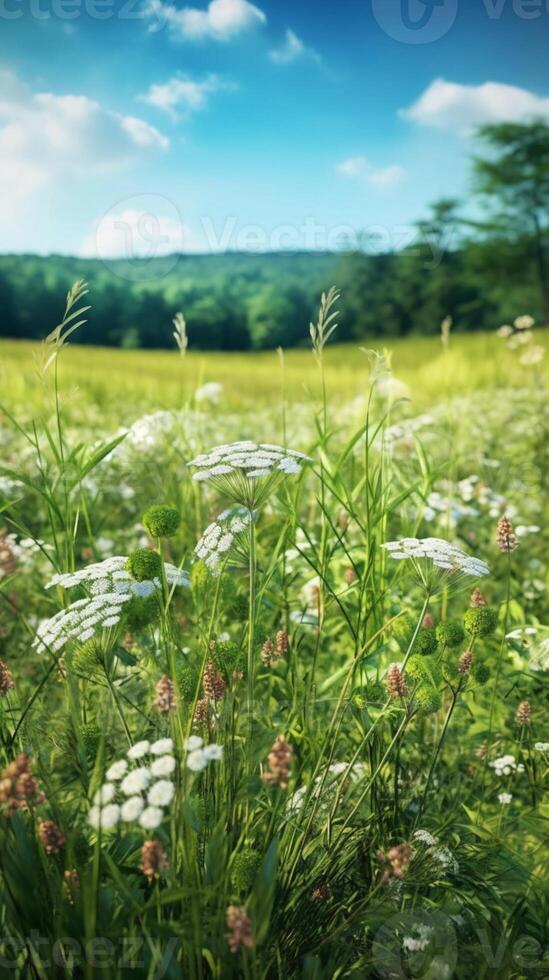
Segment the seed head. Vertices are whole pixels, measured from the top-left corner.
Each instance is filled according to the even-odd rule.
[[[42,845],[47,855],[53,855],[58,853],[64,848],[66,841],[64,833],[54,821],[50,820],[44,820],[39,823],[38,828],[38,835]]]
[[[424,616],[421,625],[422,629],[433,629],[434,625],[434,619],[431,613],[427,612]]]
[[[268,757],[268,770],[262,774],[261,779],[269,786],[277,787],[284,790],[288,788],[289,780],[291,773],[290,766],[293,754],[293,750],[283,735],[278,735],[275,741]]]
[[[350,586],[358,580],[358,576],[356,572],[352,567],[347,567],[344,572],[344,580],[346,584]]]
[[[160,713],[166,714],[176,710],[177,706],[177,694],[173,683],[168,675],[163,675],[157,683],[155,690],[155,698],[153,702],[153,707]]]
[[[518,544],[512,524],[504,514],[499,520],[497,526],[496,542],[499,549],[503,552],[510,552],[516,549]]]
[[[261,661],[265,667],[271,667],[274,657],[275,647],[271,639],[267,638],[264,642],[262,647],[261,656]]]
[[[518,724],[522,726],[529,725],[531,721],[531,708],[530,704],[528,700],[523,700],[519,705],[516,712],[516,720]]]
[[[226,688],[225,680],[212,661],[208,661],[205,667],[202,682],[204,697],[217,702],[222,700],[224,696]]]
[[[289,638],[287,632],[284,630],[279,630],[276,635],[275,643],[276,655],[279,657],[281,657],[287,653],[289,648]]]
[[[240,906],[231,905],[227,908],[226,915],[226,922],[228,930],[227,940],[231,953],[237,953],[241,946],[251,950],[254,946],[254,942],[251,921],[244,907]]]
[[[16,555],[11,545],[9,538],[4,533],[0,537],[0,579],[10,576],[15,572],[17,565],[17,560]]]
[[[32,774],[28,754],[22,753],[11,763],[6,767],[0,777],[0,807],[4,807],[8,814],[14,813],[18,809],[27,809],[44,801],[45,797],[39,786],[38,782]]]
[[[193,720],[194,724],[199,725],[208,725],[209,721],[209,701],[207,697],[204,697],[196,702]]]
[[[65,870],[63,874],[65,890],[70,904],[74,904],[80,888],[80,877],[78,871],[75,869],[69,870]]]
[[[331,890],[329,884],[325,882],[321,882],[314,886],[311,893],[311,900],[316,903],[320,904],[326,902],[331,896]]]
[[[389,668],[386,677],[386,684],[387,690],[391,698],[395,699],[404,696],[406,692],[406,686],[403,675],[397,664],[392,664]]]
[[[169,864],[166,855],[160,842],[156,840],[146,840],[142,846],[140,867],[150,884],[155,879],[160,877],[163,871],[168,870]]]
[[[173,536],[177,531],[181,518],[179,512],[176,508],[166,505],[159,504],[150,506],[143,516],[143,524],[150,535],[154,538],[165,538]]]
[[[10,690],[14,688],[14,684],[11,672],[5,663],[0,659],[0,696],[5,696]]]
[[[472,667],[473,661],[473,654],[471,650],[467,650],[461,654],[458,660],[458,672],[461,674],[465,674],[469,673]]]
[[[476,608],[487,605],[487,599],[477,586],[473,591],[471,595],[470,601],[470,605],[472,608]]]
[[[406,843],[402,843],[389,849],[386,853],[378,850],[377,857],[378,864],[383,868],[382,881],[387,884],[393,878],[400,880],[405,878],[409,868],[413,853],[410,845]]]

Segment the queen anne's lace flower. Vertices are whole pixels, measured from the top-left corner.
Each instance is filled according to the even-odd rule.
[[[88,817],[90,825],[95,829],[112,829],[121,821],[125,823],[138,822],[145,829],[153,829],[159,826],[175,794],[175,788],[171,779],[161,778],[169,775],[174,771],[176,763],[172,754],[173,742],[171,738],[162,738],[150,744],[148,740],[140,740],[129,749],[126,759],[118,760],[111,765],[106,774],[107,782],[95,793]]]
[[[54,575],[46,587],[60,586],[68,589],[79,586],[86,588],[92,597],[78,600],[51,618],[40,624],[33,645],[37,651],[42,652],[48,649],[58,652],[72,639],[83,643],[90,639],[100,630],[116,627],[120,622],[124,604],[134,596],[147,597],[162,587],[159,579],[136,582],[126,569],[127,557],[115,556],[101,562],[92,564],[72,573]],[[165,568],[167,583],[171,586],[190,586],[189,574],[167,562]]]
[[[195,555],[204,562],[212,574],[216,574],[222,564],[242,562],[246,561],[246,535],[252,519],[251,513],[243,508],[233,508],[225,511],[207,528],[195,548]]]
[[[489,763],[489,766],[494,769],[497,776],[506,776],[514,774],[516,772],[524,772],[524,765],[521,763],[517,763],[514,755],[510,754],[506,754]]]
[[[381,545],[393,560],[410,560],[422,584],[432,592],[434,588],[447,583],[450,577],[464,575],[479,577],[489,574],[489,567],[483,560],[469,555],[456,546],[442,539],[431,537],[420,539],[412,537],[405,537]]]
[[[259,444],[250,440],[245,440],[229,444],[217,446],[208,453],[199,455],[188,464],[197,470],[193,477],[197,481],[209,481],[221,491],[232,497],[236,501],[249,507],[256,506],[263,501],[279,480],[285,476],[299,474],[302,462],[310,462],[310,458],[297,451],[270,444]]]

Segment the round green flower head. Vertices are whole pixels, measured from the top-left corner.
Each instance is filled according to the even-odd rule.
[[[147,580],[153,580],[161,575],[161,559],[159,554],[155,551],[145,548],[140,548],[131,553],[126,564],[126,568],[135,580],[139,582]]]
[[[101,731],[95,723],[85,723],[80,726],[80,735],[87,755],[91,757],[95,756],[101,735]]]
[[[176,673],[177,687],[181,700],[187,703],[192,703],[194,699],[199,683],[199,677],[198,670],[184,662],[176,667]]]
[[[475,681],[479,684],[483,685],[487,683],[491,675],[490,668],[486,665],[482,663],[474,663],[471,672]]]
[[[485,637],[492,634],[496,629],[498,621],[498,615],[496,610],[488,606],[479,606],[481,607],[471,608],[466,611],[464,618],[464,625],[467,632],[473,636],[480,637]]]
[[[149,507],[142,518],[144,526],[152,538],[167,538],[172,536],[177,532],[181,519],[179,512],[175,507],[163,504],[157,504]]]
[[[440,709],[442,703],[442,699],[438,690],[430,684],[423,684],[416,693],[416,699],[421,710],[428,714],[433,713]]]
[[[442,644],[450,648],[454,648],[460,646],[465,637],[465,632],[460,622],[455,620],[447,620],[438,624],[436,628],[436,639]]]
[[[250,849],[246,849],[235,856],[232,871],[232,881],[235,891],[241,894],[247,894],[250,890],[254,882],[261,860],[260,855],[256,852]]]
[[[429,629],[421,628],[418,632],[414,646],[414,652],[424,656],[428,656],[434,653],[437,647],[437,638],[434,629]]]
[[[402,615],[393,623],[392,628],[393,635],[402,650],[406,649],[413,634],[415,626],[415,622],[410,614],[407,612]]]
[[[416,654],[411,657],[406,666],[406,672],[415,682],[425,681],[432,686],[435,687],[442,682],[442,674],[434,659],[430,659],[420,655]]]

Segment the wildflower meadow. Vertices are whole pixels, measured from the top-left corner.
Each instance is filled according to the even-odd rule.
[[[221,356],[193,352],[183,314],[174,312],[173,352],[104,351],[78,347],[94,292],[78,281],[69,293],[61,322],[39,344],[3,343],[0,378],[0,974],[23,978],[330,980],[337,978],[523,978],[548,976],[547,811],[543,794],[549,756],[547,685],[549,666],[543,502],[546,488],[547,406],[544,389],[545,332],[519,309],[514,324],[462,337],[445,320],[440,337],[395,343],[393,350],[338,346],[338,318],[346,299],[333,288],[322,295],[307,349]]]

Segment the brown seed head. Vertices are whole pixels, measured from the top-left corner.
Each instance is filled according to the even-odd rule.
[[[289,638],[287,632],[284,630],[279,630],[276,635],[275,644],[276,653],[279,658],[284,655],[288,652],[289,646]]]
[[[275,647],[271,639],[267,638],[264,642],[262,647],[261,656],[261,661],[265,667],[271,667],[275,650]]]
[[[434,619],[431,613],[427,612],[424,616],[422,622],[422,628],[427,629],[432,629],[434,626]]]
[[[487,605],[487,599],[477,586],[473,591],[470,598],[470,605],[472,608],[476,608]]]
[[[254,946],[254,942],[251,921],[244,907],[231,905],[227,908],[226,915],[226,923],[228,929],[227,940],[231,953],[237,953],[241,946],[251,950]]]
[[[140,868],[150,883],[155,879],[160,877],[163,871],[168,870],[169,864],[166,855],[160,842],[156,840],[146,840],[142,847]]]
[[[392,664],[388,670],[385,681],[388,693],[392,699],[403,697],[406,693],[406,685],[401,671],[397,664]]]
[[[5,696],[10,690],[14,688],[14,684],[11,672],[5,663],[0,659],[0,696]]]
[[[212,661],[208,661],[205,667],[202,682],[204,697],[217,702],[222,700],[224,696],[226,687],[225,680]]]
[[[473,654],[471,650],[467,650],[461,654],[458,660],[458,672],[461,674],[465,674],[470,672],[473,662]]]
[[[517,548],[518,544],[516,537],[513,530],[513,526],[506,516],[502,516],[499,520],[497,526],[496,542],[499,549],[503,552],[511,552]]]
[[[163,675],[157,683],[155,690],[155,698],[152,706],[160,713],[166,714],[176,710],[177,706],[177,696],[174,684],[168,675]]]
[[[45,797],[39,786],[38,782],[32,774],[28,754],[22,753],[13,762],[8,765],[0,776],[0,806],[3,806],[9,815],[19,808],[27,809],[44,801]]]
[[[278,735],[275,741],[268,757],[268,770],[262,774],[261,778],[267,785],[287,790],[291,773],[290,766],[293,754],[293,750],[283,735]]]
[[[531,721],[531,706],[528,700],[523,700],[518,706],[516,713],[516,720],[518,724],[522,726],[529,725]]]
[[[38,828],[38,835],[42,845],[47,855],[53,855],[59,853],[65,846],[66,840],[63,832],[55,822],[51,820],[44,820],[39,823]]]

